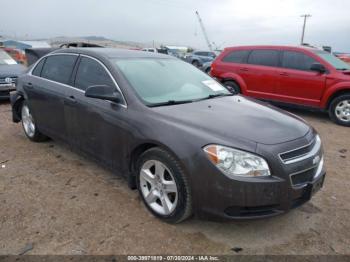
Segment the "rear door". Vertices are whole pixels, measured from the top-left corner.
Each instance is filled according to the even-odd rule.
[[[320,101],[326,85],[326,74],[322,74],[318,72],[312,71],[310,70],[312,63],[320,63],[312,57],[302,52],[296,51],[283,51],[282,56],[282,62],[281,66],[278,70],[278,83],[276,89],[276,98],[281,101],[291,103],[304,104],[313,106],[317,106]]]
[[[247,86],[247,94],[258,98],[262,98],[269,99],[274,94],[276,86],[276,82],[278,78],[277,70],[276,70],[279,65],[279,56],[280,52],[277,50],[265,49],[255,49],[250,52],[247,60],[247,64],[243,65],[239,67],[239,75],[241,75],[245,81]]]
[[[75,81],[74,88],[70,89],[65,100],[65,118],[70,142],[72,146],[84,151],[114,168],[120,168],[120,163],[121,155],[124,151],[124,142],[128,132],[124,120],[126,117],[126,103],[119,104],[105,100],[85,97],[85,91],[89,86],[96,85],[107,85],[117,88],[116,83],[107,69],[100,61],[90,57],[85,56],[81,56],[75,75]]]
[[[25,79],[23,86],[28,96],[29,105],[33,113],[34,118],[38,128],[46,134],[59,138],[64,139],[66,138],[66,131],[64,117],[64,102],[74,66],[77,59],[77,55],[71,54],[54,54],[56,55],[51,55],[39,62],[32,72],[32,76]]]

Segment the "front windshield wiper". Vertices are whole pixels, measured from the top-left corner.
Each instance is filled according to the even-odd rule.
[[[193,100],[168,100],[168,101],[157,103],[151,104],[148,106],[153,107],[164,106],[171,105],[175,105],[180,104],[191,103],[195,101]]]
[[[220,93],[216,94],[210,94],[207,96],[203,98],[196,100],[197,101],[211,99],[219,97],[229,96],[233,96],[235,94],[231,93]]]
[[[149,107],[154,107],[171,105],[175,105],[189,103],[196,102],[198,101],[210,99],[218,97],[228,96],[232,96],[235,94],[229,93],[219,93],[217,94],[211,94],[203,98],[190,100],[170,100],[163,102],[152,104],[149,105]]]

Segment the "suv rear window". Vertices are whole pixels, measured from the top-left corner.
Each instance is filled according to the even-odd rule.
[[[283,51],[282,67],[286,68],[299,70],[308,71],[310,70],[312,64],[317,62],[314,59],[302,53],[294,51]]]
[[[65,84],[68,84],[70,79],[77,56],[73,55],[54,55],[47,57],[41,73],[41,77],[54,81]]]
[[[248,55],[250,51],[246,50],[241,50],[239,51],[233,51],[226,55],[222,60],[223,62],[236,63],[243,63],[245,62]]]
[[[275,50],[253,50],[250,54],[248,58],[248,63],[251,64],[268,66],[272,66],[274,67],[278,66],[279,60],[279,52]]]

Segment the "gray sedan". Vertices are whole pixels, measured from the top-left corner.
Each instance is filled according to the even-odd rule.
[[[238,95],[233,95],[224,87],[206,74],[189,64],[170,56],[148,52],[102,48],[59,49],[40,59],[29,73],[19,78],[17,92],[11,94],[14,122],[22,122],[25,134],[31,140],[37,142],[51,138],[65,141],[78,152],[92,157],[126,178],[130,187],[138,189],[142,200],[151,213],[166,222],[177,223],[193,215],[208,219],[247,219],[278,215],[305,203],[322,187],[325,175],[321,139],[313,128],[299,118],[270,106]]]

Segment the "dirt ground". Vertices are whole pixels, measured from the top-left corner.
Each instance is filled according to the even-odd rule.
[[[235,254],[241,248],[240,254],[350,254],[350,129],[338,126],[329,121],[327,115],[309,112],[292,111],[304,118],[318,130],[324,143],[326,167],[328,172],[324,187],[310,202],[299,208],[281,216],[263,220],[242,222],[216,223],[192,219],[178,225],[170,225],[161,222],[149,214],[141,202],[136,191],[129,190],[125,181],[114,175],[94,162],[71,152],[67,146],[54,141],[43,143],[32,143],[24,135],[21,125],[12,123],[9,103],[0,103],[0,255],[25,253],[30,254]]]

